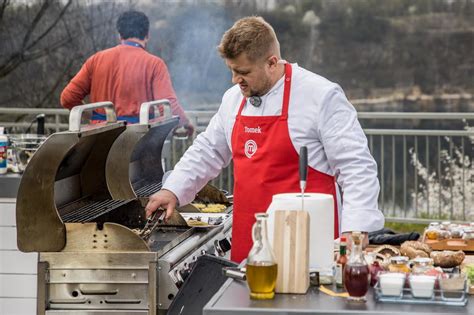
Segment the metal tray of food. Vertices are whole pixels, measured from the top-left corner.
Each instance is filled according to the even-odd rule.
[[[180,213],[186,222],[188,226],[192,227],[203,228],[212,228],[217,227],[223,224],[225,220],[229,217],[229,214],[221,213]]]

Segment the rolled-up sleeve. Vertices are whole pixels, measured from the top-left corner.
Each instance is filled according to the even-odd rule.
[[[229,164],[232,157],[232,154],[227,142],[225,132],[224,120],[221,108],[218,113],[212,118],[208,126],[204,132],[198,135],[193,144],[185,153],[177,164],[171,174],[164,183],[163,188],[171,191],[177,196],[180,205],[185,205],[194,200],[196,194],[200,189],[206,185],[208,181],[218,176],[221,170]]]
[[[384,227],[384,216],[378,207],[379,183],[377,176],[377,165],[369,150],[366,137],[358,121],[356,111],[347,99],[340,87],[336,87],[327,93],[322,103],[318,126],[318,131],[326,153],[330,167],[335,171],[337,182],[342,188],[343,205],[341,215],[341,232],[354,231],[374,231]]]

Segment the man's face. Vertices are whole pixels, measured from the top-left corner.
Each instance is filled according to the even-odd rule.
[[[267,93],[272,88],[271,75],[271,66],[266,59],[255,61],[250,61],[245,53],[241,53],[238,57],[231,59],[225,59],[225,61],[232,73],[232,82],[239,85],[242,94],[246,97],[257,96],[261,96]]]

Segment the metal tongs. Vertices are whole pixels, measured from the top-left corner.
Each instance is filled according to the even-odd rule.
[[[151,233],[155,230],[158,225],[163,223],[166,213],[167,212],[163,209],[159,209],[153,213],[147,220],[145,225],[141,231],[140,231],[139,235],[142,239],[146,240],[150,237]],[[160,215],[158,217],[158,213],[161,211]]]

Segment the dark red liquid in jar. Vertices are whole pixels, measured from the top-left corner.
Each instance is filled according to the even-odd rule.
[[[369,267],[366,265],[346,265],[344,271],[344,275],[345,287],[350,296],[356,297],[360,297],[364,296],[367,292],[369,287]]]

